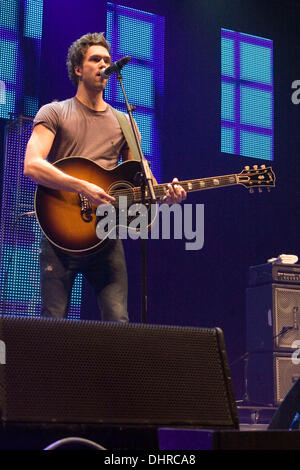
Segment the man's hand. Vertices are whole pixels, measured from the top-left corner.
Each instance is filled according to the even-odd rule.
[[[106,193],[102,188],[92,183],[82,180],[82,188],[80,189],[80,193],[84,195],[88,200],[96,205],[105,204],[111,203],[115,201],[115,198]]]
[[[186,192],[183,188],[183,187],[178,184],[173,184],[179,181],[175,177],[172,182],[168,186],[168,190],[165,195],[163,199],[163,202],[168,204],[179,203],[186,199]]]

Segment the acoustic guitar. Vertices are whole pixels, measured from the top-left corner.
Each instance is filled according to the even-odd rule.
[[[99,239],[95,229],[100,219],[96,213],[97,209],[96,205],[90,203],[86,197],[80,194],[51,189],[38,184],[35,194],[35,213],[41,229],[50,242],[59,249],[74,254],[88,254],[100,248],[110,234],[109,230],[103,238]],[[132,160],[126,161],[111,170],[106,170],[93,161],[82,157],[69,157],[61,159],[54,163],[56,167],[67,174],[93,183],[101,187],[116,200],[113,205],[116,214],[114,230],[124,224],[124,215],[119,212],[119,204],[126,195],[127,207],[143,202],[147,208],[149,219],[147,223],[150,230],[158,211],[150,210],[152,206],[150,196],[147,190],[143,192],[139,184],[140,163]],[[241,173],[221,176],[209,177],[178,182],[187,192],[191,192],[236,185],[241,185],[251,190],[255,188],[270,188],[275,186],[275,176],[271,168],[263,165],[259,168],[255,165],[252,170],[247,166]],[[156,208],[162,202],[168,188],[168,184],[158,184],[153,186],[156,199]],[[133,217],[127,213],[125,220],[125,224],[129,228]]]

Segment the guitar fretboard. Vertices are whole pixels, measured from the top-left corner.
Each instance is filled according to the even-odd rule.
[[[238,184],[238,179],[236,174],[222,176],[205,178],[181,181],[174,183],[182,186],[186,192],[190,192],[203,190],[213,188],[234,185]],[[160,184],[154,186],[154,191],[157,198],[160,198],[164,196],[168,189],[168,184]],[[141,188],[135,188],[135,196],[138,200],[141,196]],[[146,199],[148,196],[148,192],[146,189]]]

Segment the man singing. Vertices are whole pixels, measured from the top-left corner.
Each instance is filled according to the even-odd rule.
[[[72,98],[47,104],[40,109],[35,117],[33,131],[28,143],[25,158],[24,174],[39,184],[53,189],[78,193],[84,196],[92,203],[96,205],[111,203],[115,200],[100,187],[87,181],[66,174],[52,164],[59,159],[74,156],[80,156],[93,160],[107,170],[115,168],[122,156],[123,161],[135,159],[125,138],[114,110],[102,97],[107,81],[99,72],[111,64],[110,46],[101,33],[85,34],[71,45],[68,52],[67,65],[70,79],[77,88],[76,95]],[[127,301],[127,272],[121,239],[113,240],[104,248],[93,254],[78,256],[61,251],[43,236],[40,251],[40,270],[42,305],[42,316],[58,318],[65,318],[68,312],[72,286],[77,275],[80,271],[95,290],[102,321],[128,322]],[[186,193],[180,185],[174,185],[175,178],[167,191],[165,201],[169,204],[179,203],[186,198]]]

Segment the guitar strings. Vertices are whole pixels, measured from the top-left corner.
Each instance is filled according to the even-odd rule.
[[[200,179],[196,179],[181,181],[172,184],[180,184],[182,187],[190,192],[193,191],[197,191],[216,187],[220,186],[236,184],[238,183],[238,175],[234,174],[220,176],[204,178]],[[129,198],[132,197],[133,202],[143,200],[142,193],[143,195],[143,190],[139,187],[130,187],[132,188],[127,188],[112,190],[109,194],[116,197],[125,196]],[[161,184],[157,185],[154,185],[154,191],[156,195],[160,198],[165,195],[168,188],[168,184]],[[144,193],[144,198],[149,201],[151,198],[146,190]],[[264,184],[268,183],[264,180]],[[111,203],[114,205],[118,203]],[[234,177],[234,183],[232,180]]]
[[[210,187],[215,187],[216,185],[214,182],[216,179],[224,184],[231,178],[236,177],[236,175],[228,175],[224,176],[215,178],[204,178],[200,180],[195,179],[191,180],[182,181],[174,184],[179,184],[186,189],[190,191],[196,191],[200,189],[206,189]],[[110,195],[121,196],[133,195],[134,200],[136,195],[137,199],[142,199],[142,189],[139,187],[133,187],[129,189],[126,188],[122,189],[117,189],[110,192]],[[159,196],[163,196],[168,188],[166,184],[162,184],[158,185],[155,185],[154,188],[155,193]],[[146,192],[146,199],[150,199]],[[200,181],[204,184],[202,188]],[[229,181],[228,182],[229,184],[233,184]],[[191,190],[190,185],[193,185]]]

